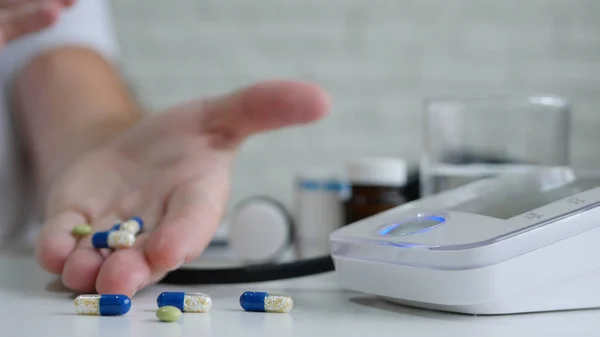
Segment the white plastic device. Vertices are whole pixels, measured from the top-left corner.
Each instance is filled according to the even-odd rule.
[[[500,176],[479,181],[402,205],[339,229],[331,234],[331,252],[339,282],[348,288],[376,295],[400,304],[430,309],[471,314],[505,314],[591,308],[600,307],[600,174],[579,172],[566,168],[537,170],[528,174]]]

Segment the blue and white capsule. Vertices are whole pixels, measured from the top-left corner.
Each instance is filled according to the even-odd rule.
[[[171,306],[176,307],[183,312],[206,313],[212,308],[212,300],[209,295],[202,293],[169,292],[162,292],[157,298],[157,303],[158,307]]]
[[[119,221],[117,221],[110,230],[113,231],[115,231],[120,230],[121,224],[121,222]]]
[[[111,229],[112,230],[123,230],[128,231],[134,234],[137,234],[143,230],[144,224],[143,220],[139,217],[132,217],[127,220],[121,224],[122,223],[118,223],[114,225]]]
[[[114,231],[110,231],[102,232],[95,232],[91,239],[93,245],[97,249],[107,248],[114,249],[123,249],[132,247],[136,239],[134,234],[128,231],[120,230]]]
[[[92,294],[88,295],[80,295],[74,299],[74,303],[76,314],[81,315],[115,316],[118,316],[127,314],[131,308],[131,301],[129,297],[125,295],[115,294]]]
[[[240,304],[243,309],[247,311],[260,312],[289,313],[293,307],[293,300],[291,297],[282,295],[270,294],[266,292],[244,292],[240,298]]]

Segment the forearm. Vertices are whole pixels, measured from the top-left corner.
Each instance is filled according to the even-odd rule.
[[[92,148],[110,140],[134,124],[141,116],[140,109],[115,68],[98,54],[82,48],[63,48],[41,55],[28,64],[15,80],[12,99],[17,121],[21,128],[37,182],[40,188],[44,189],[57,173],[61,171],[74,158]]]

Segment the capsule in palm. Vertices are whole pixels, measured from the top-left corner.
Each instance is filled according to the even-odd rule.
[[[184,312],[189,312],[204,313],[209,311],[212,306],[212,300],[209,295],[202,293],[169,292],[162,292],[157,298],[157,303],[158,307],[171,306],[175,307]]]
[[[128,313],[131,307],[131,301],[129,297],[125,295],[115,294],[91,294],[89,295],[80,295],[74,299],[74,303],[76,314],[81,315],[119,316]]]
[[[113,231],[104,232],[97,232],[93,235],[91,240],[94,247],[98,249],[105,248],[119,249],[130,248],[135,242],[135,234],[130,232],[121,230]]]
[[[134,234],[137,234],[143,230],[144,224],[143,220],[139,217],[134,217],[130,218],[126,221],[122,223],[118,223],[114,225],[111,229],[112,230],[122,230],[130,232]]]
[[[245,292],[240,297],[240,304],[243,309],[247,311],[268,312],[286,313],[291,311],[293,307],[293,301],[291,297],[282,295],[270,294],[266,292]]]
[[[112,226],[110,230],[112,231],[116,231],[120,230],[121,224],[122,223],[118,222],[114,224],[113,227]]]

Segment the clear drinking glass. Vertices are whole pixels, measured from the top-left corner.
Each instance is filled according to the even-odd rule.
[[[420,169],[421,197],[439,193],[489,176],[511,173],[518,174],[542,167],[562,167],[570,165],[570,133],[571,105],[567,98],[551,95],[501,95],[495,96],[431,98],[425,101],[424,138]]]

